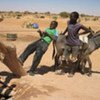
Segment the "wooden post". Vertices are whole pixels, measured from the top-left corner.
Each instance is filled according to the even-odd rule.
[[[16,48],[13,44],[9,45],[8,43],[6,44],[5,44],[1,42],[0,43],[0,54],[1,52],[0,60],[11,70],[14,74],[18,76],[22,76],[26,75],[26,73],[22,66],[21,65],[18,61],[16,52]]]

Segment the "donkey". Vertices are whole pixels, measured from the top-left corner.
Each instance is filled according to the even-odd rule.
[[[76,68],[80,67],[83,74],[84,72],[85,74],[85,66],[87,61],[89,64],[89,75],[91,75],[91,71],[92,65],[91,61],[89,57],[90,54],[100,47],[100,31],[96,32],[96,33],[91,30],[91,32],[88,36],[88,42],[89,48],[88,46],[87,52],[85,55],[83,51],[83,54],[81,49],[80,52],[80,54],[78,59],[77,62],[73,63],[72,66],[73,64]],[[55,46],[57,51],[57,52],[55,56],[55,64],[54,71],[58,65],[59,67],[59,62],[58,62],[60,57],[61,59],[62,57],[64,49],[65,51],[66,41],[66,36],[62,35],[59,35],[54,47],[53,56],[54,58],[55,50]],[[62,60],[60,60],[61,64],[60,62],[60,66],[62,66],[62,73],[64,69],[64,64]],[[74,70],[72,68],[72,74]],[[68,67],[70,64],[67,64]],[[69,61],[70,63],[70,60]]]
[[[83,58],[80,63],[80,66],[83,68],[81,69],[84,74],[85,72],[85,67],[87,60],[89,64],[89,71],[88,75],[92,75],[91,74],[92,63],[90,58],[89,55],[100,47],[100,31],[97,31],[95,34],[95,32],[91,30],[91,34],[88,35],[88,39],[89,49],[88,47],[87,52],[84,56],[84,53],[83,56],[82,54]]]

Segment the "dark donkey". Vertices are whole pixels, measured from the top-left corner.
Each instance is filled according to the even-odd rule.
[[[91,30],[91,34],[88,35],[88,41],[89,47],[87,51],[86,50],[86,54],[83,54],[85,53],[81,50],[80,49],[80,54],[78,59],[77,62],[70,63],[70,61],[69,59],[69,64],[66,65],[69,66],[71,65],[75,68],[73,69],[72,67],[71,73],[72,73],[75,71],[73,70],[79,67],[81,68],[82,73],[85,73],[85,66],[87,61],[89,64],[89,75],[91,75],[91,71],[92,65],[91,61],[89,57],[90,54],[94,51],[100,47],[100,31],[99,31],[95,33]],[[66,36],[62,35],[59,35],[57,40],[55,44],[55,45],[57,52],[55,56],[55,68],[54,69],[59,66],[59,61],[58,63],[59,59],[60,57],[61,58],[63,54],[64,49],[65,51],[66,41]],[[61,61],[60,65],[62,68],[62,72],[63,72],[65,64],[64,66],[64,64],[62,60],[60,59],[60,63]],[[55,53],[55,48],[53,54],[54,56]]]

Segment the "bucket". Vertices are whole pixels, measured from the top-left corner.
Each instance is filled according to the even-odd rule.
[[[17,34],[12,33],[8,33],[7,36],[7,40],[14,41],[17,39]]]

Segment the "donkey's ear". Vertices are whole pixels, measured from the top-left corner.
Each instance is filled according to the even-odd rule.
[[[89,27],[89,30],[93,33],[95,33],[95,31],[91,29],[93,28]]]

